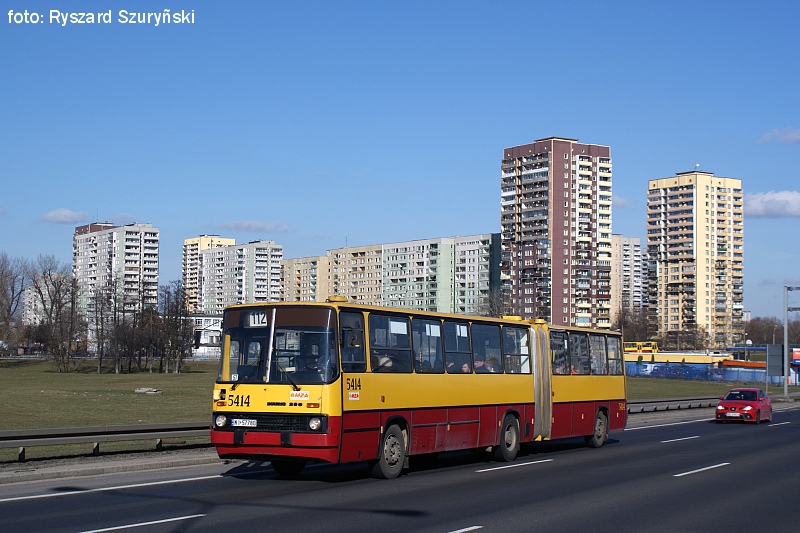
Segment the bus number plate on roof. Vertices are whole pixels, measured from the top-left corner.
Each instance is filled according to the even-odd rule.
[[[268,327],[267,319],[267,315],[266,310],[258,310],[256,311],[251,311],[246,313],[245,327],[255,328],[258,327]]]
[[[258,422],[254,419],[231,419],[231,425],[235,427],[256,427]]]

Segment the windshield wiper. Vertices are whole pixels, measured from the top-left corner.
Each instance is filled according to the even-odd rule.
[[[295,391],[300,391],[301,389],[299,387],[284,368],[277,359],[276,357],[275,359],[275,363],[280,371],[284,374],[289,381]]]
[[[249,381],[255,371],[259,369],[263,360],[263,355],[259,355],[259,357],[254,367],[245,375],[243,380],[240,380],[233,384],[231,388],[232,391],[235,390],[239,383]]]

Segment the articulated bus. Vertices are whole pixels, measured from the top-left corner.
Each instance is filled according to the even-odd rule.
[[[639,353],[657,353],[658,351],[657,342],[653,341],[647,341],[645,342],[623,342],[623,348],[624,352]]]
[[[572,437],[584,437],[588,446],[601,447],[608,437],[608,431],[624,429],[627,419],[625,379],[620,335],[616,332],[546,325],[542,320],[525,321],[517,317],[491,318],[413,311],[353,304],[338,296],[325,303],[265,303],[236,305],[225,310],[223,321],[223,348],[218,378],[214,387],[211,439],[220,457],[269,461],[280,476],[298,475],[309,461],[340,463],[366,461],[375,477],[392,479],[400,474],[411,456],[466,449],[488,449],[498,461],[514,461],[522,443]]]

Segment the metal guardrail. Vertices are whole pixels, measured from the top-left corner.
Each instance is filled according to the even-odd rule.
[[[719,397],[702,397],[700,398],[683,398],[661,399],[627,401],[629,415],[630,414],[672,410],[715,407],[719,401]]]
[[[188,422],[186,423],[154,424],[114,425],[87,427],[39,429],[21,430],[8,430],[0,431],[0,448],[19,447],[18,461],[25,462],[25,448],[32,446],[60,445],[86,443],[93,443],[93,454],[98,455],[100,442],[111,442],[156,439],[156,450],[162,450],[162,439],[197,436],[208,436],[210,431],[210,422]]]
[[[96,455],[100,453],[99,446],[101,442],[113,442],[156,439],[156,450],[162,450],[162,439],[197,436],[209,436],[210,422],[187,422],[185,423],[157,424],[114,425],[87,427],[18,430],[0,430],[0,448],[19,447],[18,461],[25,462],[25,448],[33,446],[60,445],[86,443],[93,443],[92,453]],[[704,397],[700,398],[683,398],[627,401],[629,414],[685,409],[714,407],[719,401],[719,397]]]

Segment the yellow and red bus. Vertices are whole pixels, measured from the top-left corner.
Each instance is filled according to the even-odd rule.
[[[392,478],[400,474],[411,456],[463,449],[491,449],[497,461],[513,461],[522,443],[582,436],[590,446],[599,447],[608,439],[608,430],[621,430],[626,426],[627,414],[623,352],[619,333],[601,330],[549,326],[541,320],[526,321],[516,317],[492,318],[425,312],[353,304],[334,296],[325,303],[264,303],[236,305],[225,310],[223,321],[223,348],[219,373],[214,389],[211,440],[221,458],[268,460],[280,475],[297,475],[310,460],[337,463],[367,461],[375,477]]]

